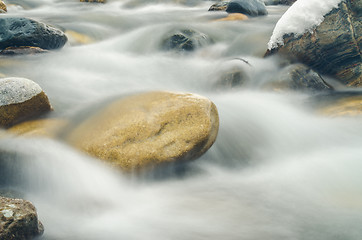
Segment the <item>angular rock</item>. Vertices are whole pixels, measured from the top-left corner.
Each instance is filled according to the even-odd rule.
[[[230,2],[218,2],[220,3],[216,3],[211,6],[208,11],[226,11],[227,7],[229,3]]]
[[[329,90],[333,90],[333,87],[326,83],[324,79],[317,73],[307,66],[302,64],[292,64],[292,65],[285,67],[276,78],[276,80],[267,85],[275,90],[289,90],[302,91],[317,92]]]
[[[188,51],[192,51],[196,50],[196,49],[209,44],[213,42],[212,41],[207,35],[197,31],[190,29],[181,29],[183,30],[178,30],[171,34],[163,40],[162,45],[162,49],[167,50],[173,50],[181,52]]]
[[[327,14],[321,24],[313,29],[313,31],[307,32],[300,36],[296,36],[293,34],[288,34],[283,37],[284,45],[274,48],[266,53],[266,56],[277,53],[293,61],[298,61],[307,65],[316,70],[320,73],[332,76],[347,86],[362,86],[362,66],[361,68],[362,60],[361,54],[362,42],[362,0],[345,0],[340,3],[338,8],[334,9]]]
[[[264,2],[263,2],[259,0],[234,0],[230,1],[226,9],[226,12],[231,13],[240,13],[248,15],[253,16],[267,15],[268,13],[265,6]]]
[[[151,92],[132,96],[114,102],[104,109],[87,119],[76,127],[65,134],[64,138],[72,145],[95,157],[105,160],[114,165],[128,171],[147,168],[166,163],[178,163],[194,159],[200,156],[210,148],[216,139],[219,123],[217,109],[211,101],[201,96],[183,93],[161,92]]]
[[[1,0],[0,3],[0,13],[3,13],[7,12],[7,8],[5,3]]]
[[[38,219],[37,213],[35,208],[31,202],[20,199],[14,199],[2,197],[0,195],[0,239],[5,240],[30,240],[42,234],[44,231],[43,225],[41,223]]]
[[[52,109],[50,104],[48,98],[39,85],[32,81],[28,79],[22,78],[4,78],[0,80],[0,127],[9,127],[15,124],[29,119],[50,111]]]
[[[31,19],[19,17],[8,17],[4,18],[0,18],[0,29],[3,29],[0,33],[0,49],[5,49],[9,47],[20,47],[24,46],[37,47],[48,50],[62,48],[67,41],[67,38],[63,32],[55,28],[49,26],[43,23],[38,22]]]

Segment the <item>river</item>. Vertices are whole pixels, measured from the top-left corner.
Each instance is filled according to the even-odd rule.
[[[29,78],[39,84],[47,94],[55,110],[52,116],[65,118],[76,115],[85,108],[109,97],[151,90],[166,90],[192,92],[208,97],[217,105],[220,118],[220,127],[217,141],[207,153],[177,174],[172,171],[135,176],[125,175],[55,139],[35,138],[5,138],[0,141],[0,149],[11,153],[12,161],[3,172],[1,187],[15,191],[34,203],[45,229],[42,240],[151,240],[241,240],[362,240],[362,147],[362,123],[360,118],[334,118],[318,115],[308,104],[311,95],[292,91],[276,92],[263,88],[281,69],[277,58],[262,58],[276,22],[286,10],[287,6],[268,6],[269,15],[242,21],[215,21],[215,19],[225,17],[226,13],[207,11],[214,1],[180,0],[159,1],[133,0],[109,0],[107,4],[94,4],[80,3],[75,0],[8,0],[7,3],[18,3],[24,7],[9,4],[7,15],[29,17],[61,28],[85,34],[90,43],[78,45],[71,41],[62,49],[46,54],[12,57],[0,66],[0,72],[5,75]],[[160,42],[171,30],[194,28],[213,39],[213,43],[190,53],[181,54],[160,50]],[[242,58],[252,66],[246,70],[251,79],[241,87],[228,88],[217,85],[218,74],[231,64],[239,64]]]

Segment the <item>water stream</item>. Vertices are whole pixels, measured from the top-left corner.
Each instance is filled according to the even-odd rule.
[[[220,117],[219,137],[213,147],[201,158],[189,164],[181,175],[170,173],[167,177],[125,175],[55,139],[31,138],[6,138],[0,140],[0,150],[10,153],[1,171],[0,187],[15,190],[33,202],[45,227],[44,240],[91,240],[108,239],[147,240],[151,239],[166,240],[240,240],[362,240],[362,179],[359,172],[362,167],[362,123],[360,118],[330,118],[316,114],[307,104],[311,95],[294,92],[274,92],[263,88],[280,70],[280,59],[274,58],[262,59],[274,26],[287,7],[283,6],[268,6],[269,15],[244,21],[220,22],[214,19],[225,17],[225,13],[207,11],[214,1],[188,0],[151,1],[141,0],[109,0],[107,4],[98,5],[81,3],[73,0],[8,0],[7,3],[18,3],[24,7],[9,6],[7,15],[29,17],[69,30],[84,34],[92,40],[91,44],[77,45],[70,41],[63,49],[47,54],[12,57],[0,65],[0,72],[8,76],[25,77],[37,82],[47,94],[55,110],[52,116],[65,118],[75,115],[83,109],[110,97],[150,90],[167,90],[192,92],[208,97],[216,104]],[[213,38],[213,43],[189,54],[161,51],[161,40],[173,29],[193,28]],[[230,65],[240,63],[240,57],[252,65],[246,71],[251,78],[242,87],[224,88],[217,85],[219,73]]]

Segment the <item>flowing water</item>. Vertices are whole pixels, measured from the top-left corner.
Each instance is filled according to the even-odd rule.
[[[274,26],[287,7],[283,6],[268,6],[269,16],[231,22],[214,20],[227,14],[207,11],[212,1],[190,0],[128,0],[115,0],[99,5],[80,3],[75,0],[7,0],[22,5],[10,5],[8,15],[30,17],[66,30],[86,34],[89,44],[77,45],[72,40],[61,50],[47,54],[7,58],[0,66],[0,72],[8,76],[26,77],[38,83],[48,95],[55,110],[53,116],[65,118],[75,115],[85,108],[109,97],[150,90],[167,90],[192,92],[208,97],[217,105],[220,117],[220,129],[216,143],[204,156],[188,165],[180,175],[173,172],[142,176],[126,176],[102,163],[79,152],[59,140],[11,138],[0,139],[0,150],[8,152],[1,167],[0,185],[4,189],[11,189],[33,202],[45,227],[45,232],[41,239],[50,240],[80,240],[117,239],[200,240],[262,240],[362,240],[362,180],[360,172],[362,168],[362,123],[360,118],[331,118],[318,115],[309,107],[310,95],[293,92],[274,92],[263,88],[280,70],[278,58],[262,59]],[[213,43],[188,54],[162,51],[160,45],[164,37],[172,30],[192,28],[213,38]],[[228,88],[217,85],[219,73],[231,65],[241,63],[240,58],[252,65],[246,71],[250,78],[242,87]]]

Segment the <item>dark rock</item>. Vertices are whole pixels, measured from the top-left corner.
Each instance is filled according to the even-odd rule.
[[[9,127],[17,123],[33,118],[50,111],[52,109],[47,96],[42,90],[39,85],[32,81],[24,78],[4,78],[0,80],[0,127]]]
[[[55,49],[63,47],[67,40],[67,38],[63,32],[55,28],[49,26],[43,23],[38,22],[30,19],[18,17],[9,17],[5,18],[0,18],[0,29],[3,29],[0,33],[0,49],[5,49],[9,47],[20,47],[25,46],[38,47],[44,49]]]
[[[31,202],[25,200],[0,197],[0,240],[29,240],[40,235],[44,233],[44,228],[42,224],[38,219],[37,213],[35,208]]]
[[[265,5],[292,5],[293,3],[297,1],[298,0],[264,0]]]
[[[179,30],[172,34],[170,36],[163,40],[162,45],[162,49],[167,50],[174,50],[183,52],[184,51],[193,51],[203,46],[210,44],[212,41],[208,36],[200,32],[194,30],[188,29],[182,29],[184,30]]]
[[[328,85],[320,75],[307,66],[302,64],[294,64],[284,68],[277,77],[275,81],[269,84],[269,86],[276,90],[286,90],[307,91],[315,92],[318,91],[333,90],[332,86]]]
[[[361,51],[362,45],[362,21],[361,17],[362,13],[362,1],[347,0],[341,2],[338,8],[334,9],[326,15],[323,22],[312,31],[307,32],[298,37],[293,34],[284,35],[284,45],[275,48],[267,52],[266,56],[277,53],[293,61],[298,61],[303,63],[318,71],[320,73],[332,76],[347,86],[362,86],[362,79],[361,75],[362,71]]]
[[[220,3],[216,3],[211,6],[208,11],[226,11],[227,7],[229,3],[230,2],[218,2]]]
[[[231,0],[227,7],[226,12],[231,13],[242,13],[247,15],[254,16],[267,15],[268,13],[266,9],[265,4],[259,0],[233,0],[232,2]]]
[[[9,47],[5,49],[0,52],[1,55],[15,55],[32,54],[45,53],[49,51],[42,49],[38,47],[31,47],[25,46],[23,47]]]

